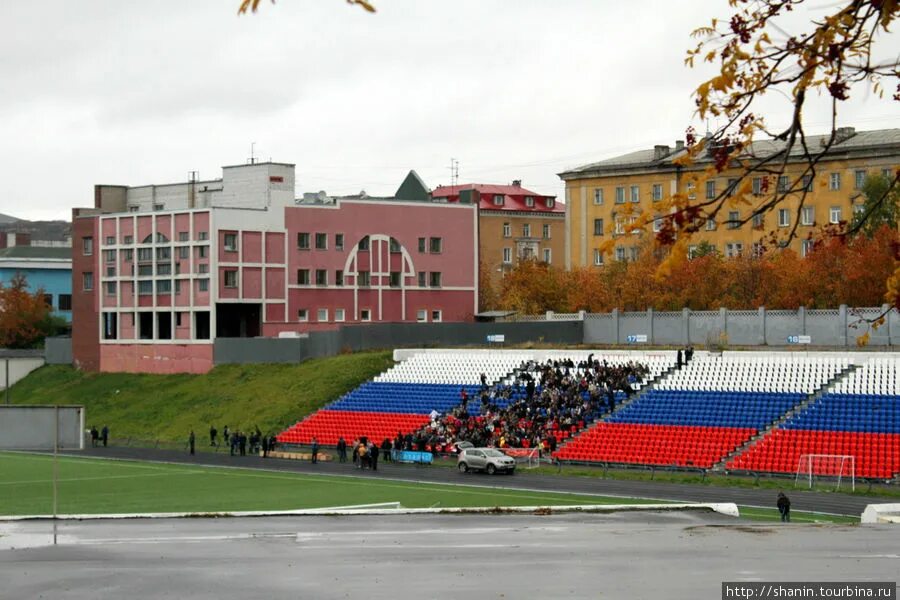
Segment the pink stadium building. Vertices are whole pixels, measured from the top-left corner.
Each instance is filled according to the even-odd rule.
[[[477,212],[474,205],[433,203],[419,177],[411,172],[394,198],[347,197],[331,199],[322,193],[297,200],[294,193],[294,164],[256,163],[223,168],[222,179],[140,187],[95,186],[95,208],[73,210],[73,357],[76,365],[87,370],[143,372],[207,372],[213,365],[213,345],[217,337],[272,337],[362,323],[467,322],[477,311]]]

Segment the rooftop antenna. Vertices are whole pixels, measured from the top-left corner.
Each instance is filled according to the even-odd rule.
[[[254,153],[255,143],[257,142],[251,142],[250,155],[250,165],[255,164],[255,157]]]
[[[188,208],[195,208],[196,204],[195,196],[195,192],[196,184],[199,180],[199,172],[195,170],[193,171],[189,171],[189,187]]]
[[[450,166],[451,186],[455,186],[458,184],[459,170],[459,161],[454,158],[450,158]]]

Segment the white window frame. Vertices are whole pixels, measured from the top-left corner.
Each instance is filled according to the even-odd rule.
[[[532,237],[531,236],[531,225],[530,223],[526,223],[524,224],[523,225],[523,237],[528,238]]]
[[[207,278],[197,279],[198,283],[198,292],[209,292],[209,279]]]
[[[547,240],[551,239],[551,225],[546,223],[542,225],[542,238]]]
[[[603,236],[604,234],[605,223],[603,218],[596,218],[593,220],[594,224],[594,231],[593,236]]]
[[[831,206],[829,210],[829,223],[833,224],[837,224],[841,222],[842,216],[842,208],[839,206]]]
[[[801,209],[801,225],[806,226],[811,226],[815,224],[815,211],[813,206],[803,206]]]
[[[512,264],[512,247],[504,247],[502,250],[502,262],[505,264]]]
[[[493,197],[493,204],[496,206],[504,206],[505,200],[503,195],[501,194],[495,194]]]
[[[814,247],[814,240],[805,239],[801,241],[801,257],[807,257]]]
[[[223,285],[225,288],[234,289],[238,287],[238,271],[233,269],[223,270]],[[229,284],[229,276],[233,276],[234,281],[230,286]]]
[[[237,234],[233,233],[225,233],[223,237],[223,247],[225,251],[230,252],[237,252]]]
[[[658,201],[662,200],[663,192],[663,184],[652,184],[651,193],[652,201]]]
[[[371,317],[371,308],[361,308],[360,311],[360,322],[371,322],[372,318]]]
[[[543,262],[548,263],[546,264],[551,264],[552,260],[552,253],[550,248],[546,248],[544,249],[543,250]]]
[[[511,224],[507,222],[508,223],[503,223],[503,237],[506,238],[510,238],[511,236]]]
[[[525,205],[530,208],[534,207],[535,202],[533,196],[526,196],[525,199]]]
[[[329,322],[329,308],[317,308],[317,322]],[[324,319],[323,317],[324,314]]]
[[[546,198],[545,200],[545,204],[546,208],[551,209],[555,208],[555,199],[553,198]]]
[[[303,322],[309,322],[309,312],[307,308],[299,308],[298,311],[298,321]]]
[[[334,322],[345,322],[346,316],[345,309],[341,308],[336,308],[334,312]]]
[[[427,322],[428,312],[426,309],[419,309],[416,313],[416,322],[421,323]]]
[[[729,225],[728,223],[728,229],[740,229],[740,211],[729,211],[728,216]]]
[[[706,190],[706,199],[714,199],[716,196],[716,182],[713,178],[712,180],[707,180],[705,184]]]
[[[865,180],[867,176],[867,171],[864,169],[854,169],[854,190],[861,190],[865,184]]]
[[[93,256],[93,237],[89,236],[82,238],[82,252],[84,256]]]
[[[841,172],[832,172],[829,176],[829,190],[833,191],[837,191],[841,189]]]
[[[442,322],[442,310],[431,310],[431,321],[434,322]]]
[[[653,220],[652,227],[652,231],[656,233],[662,231],[663,218],[659,215],[655,215]]]
[[[603,252],[599,249],[594,249],[594,255],[593,266],[602,266],[604,263],[604,257]]]
[[[631,203],[640,203],[640,185],[630,185],[630,193],[629,195]]]
[[[790,209],[782,208],[778,212],[778,227],[790,227]]]
[[[625,186],[617,186],[615,189],[615,204],[625,204],[626,199],[625,196]]]
[[[594,188],[594,194],[593,205],[603,205],[604,201],[603,194],[603,188]]]

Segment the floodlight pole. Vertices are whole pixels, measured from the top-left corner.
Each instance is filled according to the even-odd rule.
[[[54,405],[54,443],[53,466],[53,497],[52,501],[53,507],[53,544],[57,545],[57,491],[58,469],[59,423],[59,405]]]
[[[10,383],[9,360],[8,356],[5,361],[5,401],[8,406],[10,403]]]

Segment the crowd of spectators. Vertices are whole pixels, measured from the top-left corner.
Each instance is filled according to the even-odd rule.
[[[558,442],[584,427],[606,412],[613,410],[618,399],[632,395],[634,384],[644,381],[650,372],[647,366],[637,362],[613,365],[604,360],[595,360],[592,353],[583,361],[577,363],[570,359],[558,361],[552,359],[542,363],[534,361],[523,363],[512,382],[489,385],[485,376],[481,375],[481,386],[476,398],[471,398],[465,389],[461,390],[461,403],[445,415],[433,411],[431,422],[417,431],[404,437],[402,444],[410,449],[452,452],[460,442],[467,442],[476,447],[533,448],[555,451]]]

